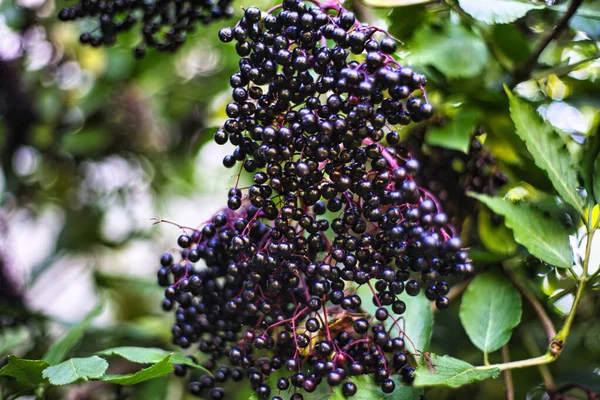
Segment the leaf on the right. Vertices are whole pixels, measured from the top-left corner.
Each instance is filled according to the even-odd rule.
[[[458,2],[461,9],[476,19],[488,24],[506,24],[511,23],[525,16],[530,10],[544,8],[543,5],[536,4],[530,1],[526,2],[515,0],[459,0]]]
[[[417,400],[421,399],[424,392],[423,388],[417,388],[405,385],[398,375],[390,377],[395,383],[395,390],[391,393],[383,393],[381,387],[371,376],[362,375],[364,376],[353,377],[349,379],[357,385],[357,392],[352,398],[352,400]],[[329,400],[341,400],[346,398],[337,387]],[[320,385],[326,387],[326,390],[331,390],[325,385]]]
[[[455,115],[447,124],[441,126],[428,129],[425,139],[427,144],[460,151],[467,154],[471,141],[471,134],[475,131],[476,123],[480,116],[479,110],[473,109],[467,109]]]
[[[592,204],[600,203],[600,126],[594,133],[589,135],[586,139],[585,146],[583,149],[581,162],[580,171],[588,197],[591,201]]]
[[[134,373],[123,375],[106,375],[101,378],[102,381],[122,385],[132,385],[152,379],[166,376],[173,371],[173,366],[170,361],[171,357],[171,353],[163,359],[149,367]]]
[[[456,388],[471,383],[497,377],[500,373],[499,368],[488,368],[476,367],[464,361],[447,356],[439,356],[435,354],[429,354],[428,363],[420,365],[415,372],[415,379],[413,383],[414,387],[445,386]]]
[[[389,319],[386,323],[393,337],[399,336],[405,339],[406,349],[412,354],[416,354],[427,351],[431,339],[433,324],[433,316],[429,301],[422,292],[415,296],[410,296],[404,292],[396,297],[406,303],[406,310],[401,316],[394,313],[391,306],[384,306],[388,311],[390,315],[398,323],[395,323]],[[371,301],[373,294],[367,284],[359,286],[357,293],[363,300],[362,306],[370,315],[374,315],[378,307]]]
[[[476,198],[496,213],[504,216],[506,226],[512,229],[515,241],[525,247],[533,255],[551,265],[562,268],[570,268],[573,264],[573,253],[569,241],[570,231],[554,219],[548,217],[536,209],[524,203],[516,203],[496,197],[473,193],[469,193],[469,196]]]
[[[461,78],[472,78],[483,72],[488,63],[488,50],[482,38],[470,30],[447,19],[439,29],[435,29],[426,23],[416,31],[411,42],[410,54],[409,58],[411,62],[422,65],[432,65],[450,79]]]
[[[584,215],[583,207],[584,202],[577,190],[579,183],[577,177],[577,172],[572,159],[563,141],[549,123],[544,122],[541,118],[529,105],[515,97],[508,88],[505,88],[510,104],[510,114],[516,128],[516,133],[525,143],[537,166],[546,172],[554,188],[564,201],[572,205],[580,215]]]
[[[483,245],[492,252],[503,255],[510,255],[515,253],[518,247],[518,246],[513,237],[512,231],[501,222],[497,223],[494,219],[494,215],[486,208],[482,207],[479,211],[477,218],[478,220],[478,233]]]
[[[476,277],[470,284],[462,297],[459,313],[460,320],[472,343],[482,351],[489,353],[497,350],[509,341],[513,328],[519,324],[522,312],[522,305],[520,295],[513,285],[504,275],[493,272],[487,272]]]
[[[596,202],[600,203],[600,157],[598,158],[597,158],[594,164],[593,186],[594,195],[596,200]]]
[[[116,356],[121,357],[135,363],[144,364],[153,364],[161,362],[165,357],[170,356],[170,363],[183,364],[198,369],[205,370],[202,366],[196,363],[189,358],[181,354],[171,352],[158,348],[150,348],[130,346],[122,346],[103,350],[95,354],[106,356]]]
[[[54,385],[65,385],[77,382],[83,382],[92,379],[97,379],[102,377],[106,371],[108,367],[107,361],[97,356],[82,358],[72,358],[56,365],[53,365],[44,369],[42,375],[46,378]]]

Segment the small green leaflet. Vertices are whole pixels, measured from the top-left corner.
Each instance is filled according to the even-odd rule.
[[[586,191],[587,191],[589,203],[593,205],[600,203],[600,127],[598,127],[595,132],[589,135],[586,139],[585,146],[582,150],[582,155],[580,165],[580,174],[582,177]]]
[[[8,376],[16,378],[19,383],[28,386],[34,386],[44,381],[42,374],[42,371],[50,365],[47,362],[42,360],[35,360],[21,359],[12,355],[8,355],[8,364],[3,367],[0,371],[0,376]]]
[[[419,400],[424,392],[423,389],[404,385],[399,376],[393,376],[391,377],[396,385],[396,387],[393,393],[387,394],[382,392],[380,385],[376,384],[372,376],[362,376],[350,379],[356,384],[358,389],[356,395],[351,398],[353,400]],[[339,400],[346,398],[340,393]],[[335,391],[339,391],[338,387]]]
[[[500,373],[499,368],[488,368],[476,367],[468,363],[458,359],[447,356],[439,356],[435,354],[430,354],[428,362],[421,365],[415,370],[415,379],[412,386],[419,387],[442,386],[447,386],[455,388],[471,383],[491,378],[497,377]]]
[[[583,205],[583,200],[576,191],[579,185],[575,168],[571,156],[566,148],[564,143],[550,124],[544,122],[538,114],[526,103],[518,99],[505,87],[510,105],[510,114],[516,128],[516,133],[525,143],[537,166],[546,172],[554,188],[563,199],[574,207],[580,215],[584,216]]]
[[[405,314],[397,315],[392,311],[392,306],[384,306],[388,311],[390,316],[398,321],[398,326],[391,321],[387,323],[389,328],[391,328],[390,333],[393,337],[399,336],[404,338],[406,348],[410,353],[415,354],[427,351],[431,338],[433,323],[433,315],[430,307],[430,303],[422,292],[417,296],[410,296],[405,293],[396,296],[407,304]],[[374,315],[378,307],[374,305],[372,300],[373,294],[368,285],[365,284],[360,286],[357,293],[363,298],[362,306],[370,315]],[[402,335],[397,326],[406,334]]]
[[[544,8],[544,5],[537,5],[532,2],[525,2],[514,0],[458,0],[459,5],[463,10],[474,18],[488,24],[506,24],[511,23],[525,16],[531,10]]]
[[[64,385],[76,382],[87,381],[91,379],[97,379],[102,377],[108,368],[108,362],[105,360],[97,356],[91,356],[93,357],[81,358],[73,358],[56,365],[51,366],[45,369],[42,374],[44,378],[46,378],[54,385]]]
[[[172,355],[169,354],[157,363],[147,368],[141,370],[135,373],[124,375],[106,375],[101,378],[102,381],[122,385],[132,385],[155,378],[167,376],[173,369],[173,365],[170,360]]]
[[[66,356],[81,340],[86,330],[91,323],[102,312],[103,306],[102,301],[98,306],[93,309],[82,321],[69,330],[67,334],[60,340],[51,346],[43,358],[46,361],[50,364],[56,364],[63,360]]]
[[[457,78],[471,78],[483,72],[488,60],[488,51],[482,39],[471,31],[461,25],[453,24],[447,17],[440,29],[433,29],[430,25],[425,25],[416,31],[413,38],[411,52],[408,58],[412,62],[422,65],[432,65],[450,79]]]
[[[598,158],[597,158],[594,164],[593,186],[594,196],[595,197],[597,202],[600,203],[600,157]]]
[[[482,207],[479,211],[477,219],[478,219],[478,230],[479,236],[484,246],[492,252],[503,255],[511,255],[516,252],[518,245],[515,241],[511,230],[506,227],[503,223],[497,225],[493,222],[491,213],[486,208]]]
[[[171,352],[158,348],[148,348],[129,346],[124,346],[104,350],[96,353],[97,354],[103,356],[116,356],[124,358],[132,362],[142,364],[154,364],[160,362],[167,356],[171,356],[170,361],[171,363],[188,365],[188,366],[206,371],[203,367],[195,363],[189,358],[180,354]]]
[[[376,384],[372,376],[359,376],[357,377],[351,377],[350,381],[356,384],[357,388],[357,393],[350,398],[353,400],[419,400],[424,393],[424,389],[406,386],[398,376],[391,377],[395,383],[396,387],[393,393],[387,394],[382,392],[380,385]],[[326,382],[322,382],[317,388],[315,392],[310,394],[310,400],[344,400],[348,398],[342,394],[341,386],[334,387],[333,391]],[[254,394],[250,398],[250,400],[258,400],[258,396]]]
[[[472,343],[482,351],[489,353],[497,350],[509,341],[513,328],[519,324],[522,312],[522,304],[520,295],[513,285],[504,275],[494,272],[488,272],[478,276],[472,281],[462,297],[459,313],[460,320]]]
[[[512,229],[516,242],[526,247],[531,254],[557,267],[570,268],[573,264],[573,255],[569,240],[569,231],[555,219],[549,218],[536,209],[524,203],[515,203],[509,200],[472,193],[468,193],[472,197],[478,199],[496,213],[504,216],[506,226]]]
[[[467,109],[461,111],[457,114],[445,125],[428,129],[425,137],[427,144],[460,151],[467,154],[471,141],[471,135],[475,129],[475,125],[480,115],[479,111],[474,109]]]

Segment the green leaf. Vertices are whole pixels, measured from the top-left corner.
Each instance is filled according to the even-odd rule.
[[[478,214],[478,230],[480,239],[485,247],[495,253],[503,255],[509,255],[514,254],[517,250],[518,245],[515,241],[511,230],[506,227],[503,223],[495,224],[491,213],[486,208],[482,208]]]
[[[425,25],[416,32],[413,41],[412,53],[408,58],[414,62],[425,65],[430,65],[436,68],[448,78],[469,78],[479,75],[485,68],[488,58],[488,50],[481,38],[463,26],[454,24],[447,19],[441,29],[434,29],[429,25]]]
[[[376,384],[372,376],[360,376],[351,378],[351,381],[357,385],[357,391],[356,395],[352,397],[352,400],[419,400],[425,391],[422,389],[409,386],[406,386],[398,376],[392,376],[391,379],[395,382],[396,387],[393,393],[387,394],[382,392],[380,385]],[[340,399],[346,398],[340,393]]]
[[[104,304],[101,302],[98,306],[91,311],[82,321],[69,330],[65,337],[52,345],[44,356],[43,359],[50,364],[56,364],[63,360],[70,351],[80,342],[84,335],[85,331],[93,320],[102,312]]]
[[[597,203],[600,203],[600,158],[597,158],[594,164],[594,168],[593,185],[594,196],[596,200]]]
[[[146,400],[169,400],[169,380],[150,380],[136,386],[135,391],[135,398]]]
[[[459,5],[463,10],[474,18],[488,24],[506,24],[511,23],[527,14],[531,10],[545,8],[541,5],[537,5],[532,2],[525,2],[513,0],[458,0]]]
[[[529,105],[518,99],[505,87],[506,92],[509,98],[511,117],[515,125],[517,134],[525,143],[527,148],[533,157],[536,165],[546,172],[555,189],[564,200],[575,208],[583,216],[583,201],[577,192],[578,183],[576,171],[571,157],[562,140],[554,130],[550,124],[543,122],[541,118]]]
[[[521,319],[522,309],[521,297],[510,281],[502,275],[494,272],[489,272],[478,276],[469,285],[462,298],[459,313],[459,317],[464,328],[472,343],[485,353],[496,351],[509,341],[512,333],[512,329],[518,325]]]
[[[435,354],[430,354],[428,363],[420,365],[415,372],[415,379],[412,386],[418,387],[439,386],[447,386],[455,388],[471,383],[491,378],[497,377],[501,371],[497,368],[479,368],[461,360],[447,356],[439,356]]]
[[[530,253],[552,265],[563,268],[570,268],[573,264],[573,255],[569,241],[569,231],[554,219],[547,217],[542,213],[529,205],[522,203],[513,203],[512,201],[480,194],[469,193],[470,196],[478,199],[496,213],[504,216],[506,226],[512,229],[515,241],[527,248]]]
[[[106,375],[100,379],[106,382],[122,385],[131,385],[152,379],[166,376],[173,371],[173,365],[170,360],[172,355],[169,354],[157,363],[147,368],[141,370],[135,373],[123,375]]]
[[[406,349],[410,352],[414,354],[418,351],[425,352],[429,347],[432,333],[433,323],[433,314],[430,306],[430,302],[425,296],[423,291],[417,296],[408,296],[405,292],[397,297],[406,303],[406,310],[399,320],[399,324],[406,336],[410,340],[406,340]],[[392,335],[401,335],[395,324],[391,331]],[[390,307],[387,308],[391,316],[397,317],[393,312]]]
[[[402,7],[423,4],[431,3],[431,0],[363,0],[366,5],[371,7],[388,8]]]
[[[467,155],[471,140],[471,135],[475,129],[477,120],[481,114],[476,110],[470,108],[459,113],[450,120],[450,122],[439,127],[435,127],[431,128],[427,131],[425,140],[430,145],[461,151]]]
[[[352,398],[352,400],[419,400],[423,394],[423,389],[406,386],[398,376],[392,376],[391,379],[395,382],[396,387],[393,393],[387,394],[382,392],[380,385],[376,384],[372,376],[364,376],[352,377],[349,380],[357,385],[357,392]],[[310,400],[344,400],[347,398],[343,394],[340,386],[333,388],[333,393],[329,385],[322,383],[317,388],[315,392],[311,393]],[[253,395],[249,400],[258,400],[258,395]]]
[[[21,359],[12,355],[8,355],[8,364],[3,367],[0,371],[0,376],[8,376],[16,378],[19,383],[29,386],[34,386],[40,383],[45,379],[42,376],[42,371],[50,365],[45,360],[35,360]]]
[[[102,377],[108,368],[108,362],[105,360],[97,356],[91,356],[93,357],[81,358],[73,358],[56,365],[51,366],[43,370],[43,377],[48,379],[54,385],[64,385],[76,382],[88,381],[90,379],[97,379]]]
[[[598,159],[600,159],[600,127],[586,138],[585,146],[583,149],[580,171],[588,197],[590,198],[592,204],[600,203],[600,179],[596,178],[600,176],[598,171],[597,164]]]
[[[160,362],[167,356],[171,356],[170,361],[175,364],[184,364],[198,369],[205,370],[203,367],[195,363],[189,358],[181,354],[169,352],[159,348],[148,348],[128,346],[123,346],[104,350],[96,353],[96,354],[104,356],[116,356],[124,358],[134,363],[147,364],[154,364]]]
[[[387,324],[389,329],[391,326],[390,334],[394,337],[399,336],[404,337],[407,350],[414,354],[427,351],[431,339],[433,323],[433,314],[430,307],[430,301],[425,297],[423,291],[417,296],[409,296],[404,292],[396,297],[406,303],[406,310],[404,314],[400,315],[396,315],[392,310],[391,306],[384,306],[392,317],[397,320],[397,325],[391,321]],[[378,308],[372,301],[373,294],[368,285],[363,285],[358,288],[358,293],[363,300],[363,308],[372,316]]]

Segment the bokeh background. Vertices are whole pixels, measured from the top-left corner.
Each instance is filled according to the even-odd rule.
[[[94,21],[63,23],[56,18],[59,9],[72,4],[64,0],[0,0],[0,358],[9,352],[36,357],[43,353],[51,342],[103,301],[105,307],[75,352],[84,354],[119,345],[170,347],[171,315],[160,312],[161,289],[154,282],[160,254],[173,247],[180,230],[169,224],[152,225],[153,216],[196,227],[225,205],[226,192],[233,185],[235,172],[222,167],[222,158],[232,149],[212,143],[212,135],[225,119],[224,108],[231,96],[227,78],[236,70],[238,58],[233,47],[217,42],[218,29],[233,25],[248,5],[270,8],[276,1],[236,0],[234,19],[199,28],[174,55],[149,51],[143,60],[135,60],[131,51],[139,40],[135,32],[121,36],[114,47],[97,49],[79,44],[79,33],[94,26]],[[476,133],[512,187],[525,181],[549,190],[547,179],[533,165],[515,135],[502,85],[514,86],[521,97],[533,102],[541,115],[560,131],[574,153],[597,130],[600,95],[600,6],[598,1],[586,1],[561,38],[546,48],[532,74],[520,79],[510,72],[525,61],[542,33],[549,31],[565,9],[566,2],[536,3],[539,7],[511,24],[484,24],[461,11],[453,1],[378,1],[398,7],[375,9],[358,0],[345,2],[364,21],[387,29],[402,42],[398,54],[402,61],[429,76],[428,97],[440,112],[433,122],[412,128],[424,141],[424,153],[436,145],[463,154]],[[557,363],[542,371],[533,368],[513,373],[518,398],[545,398],[544,383],[575,383],[600,390],[600,328],[597,297],[584,304],[571,344]],[[489,212],[478,218],[471,202],[461,210],[460,198],[456,212],[463,235],[477,251],[482,265],[504,259],[508,251],[517,265],[528,260],[512,243],[498,243],[498,225],[488,224]],[[95,398],[184,399],[184,382],[176,377],[151,381],[129,389],[94,383],[56,390],[50,398],[80,399]],[[456,304],[448,313],[437,313],[433,344],[436,353],[448,353],[477,364],[482,362],[457,321]],[[568,278],[535,264],[519,272],[540,296],[547,298],[574,284]],[[544,346],[544,334],[526,308],[527,321],[518,328],[513,342],[513,359],[526,358],[541,352]],[[501,378],[455,391],[426,391],[427,398],[505,398]],[[568,291],[559,303],[547,304],[557,322],[570,305]],[[249,398],[242,390],[239,398]]]

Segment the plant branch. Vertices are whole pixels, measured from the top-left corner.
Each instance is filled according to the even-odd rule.
[[[512,373],[509,369],[504,372],[504,380],[505,384],[506,396],[507,400],[515,400],[514,393],[514,386],[512,378]],[[510,362],[510,356],[508,346],[507,344],[502,347],[502,360],[504,364]]]
[[[543,355],[538,357],[522,360],[505,363],[498,364],[494,364],[487,366],[475,367],[479,370],[484,370],[497,368],[501,371],[523,368],[541,365],[550,363],[555,360],[556,357],[552,356],[549,352]]]
[[[556,335],[556,330],[551,320],[541,304],[534,294],[529,291],[524,285],[519,282],[515,274],[510,270],[504,267],[504,272],[508,278],[513,284],[517,289],[530,304],[534,310],[543,326],[549,341],[552,340]]]
[[[522,82],[530,77],[539,57],[549,44],[561,34],[568,25],[569,21],[584,0],[572,0],[564,15],[560,19],[555,27],[545,36],[541,40],[535,49],[521,67],[517,68],[513,73],[514,77],[517,82]]]

